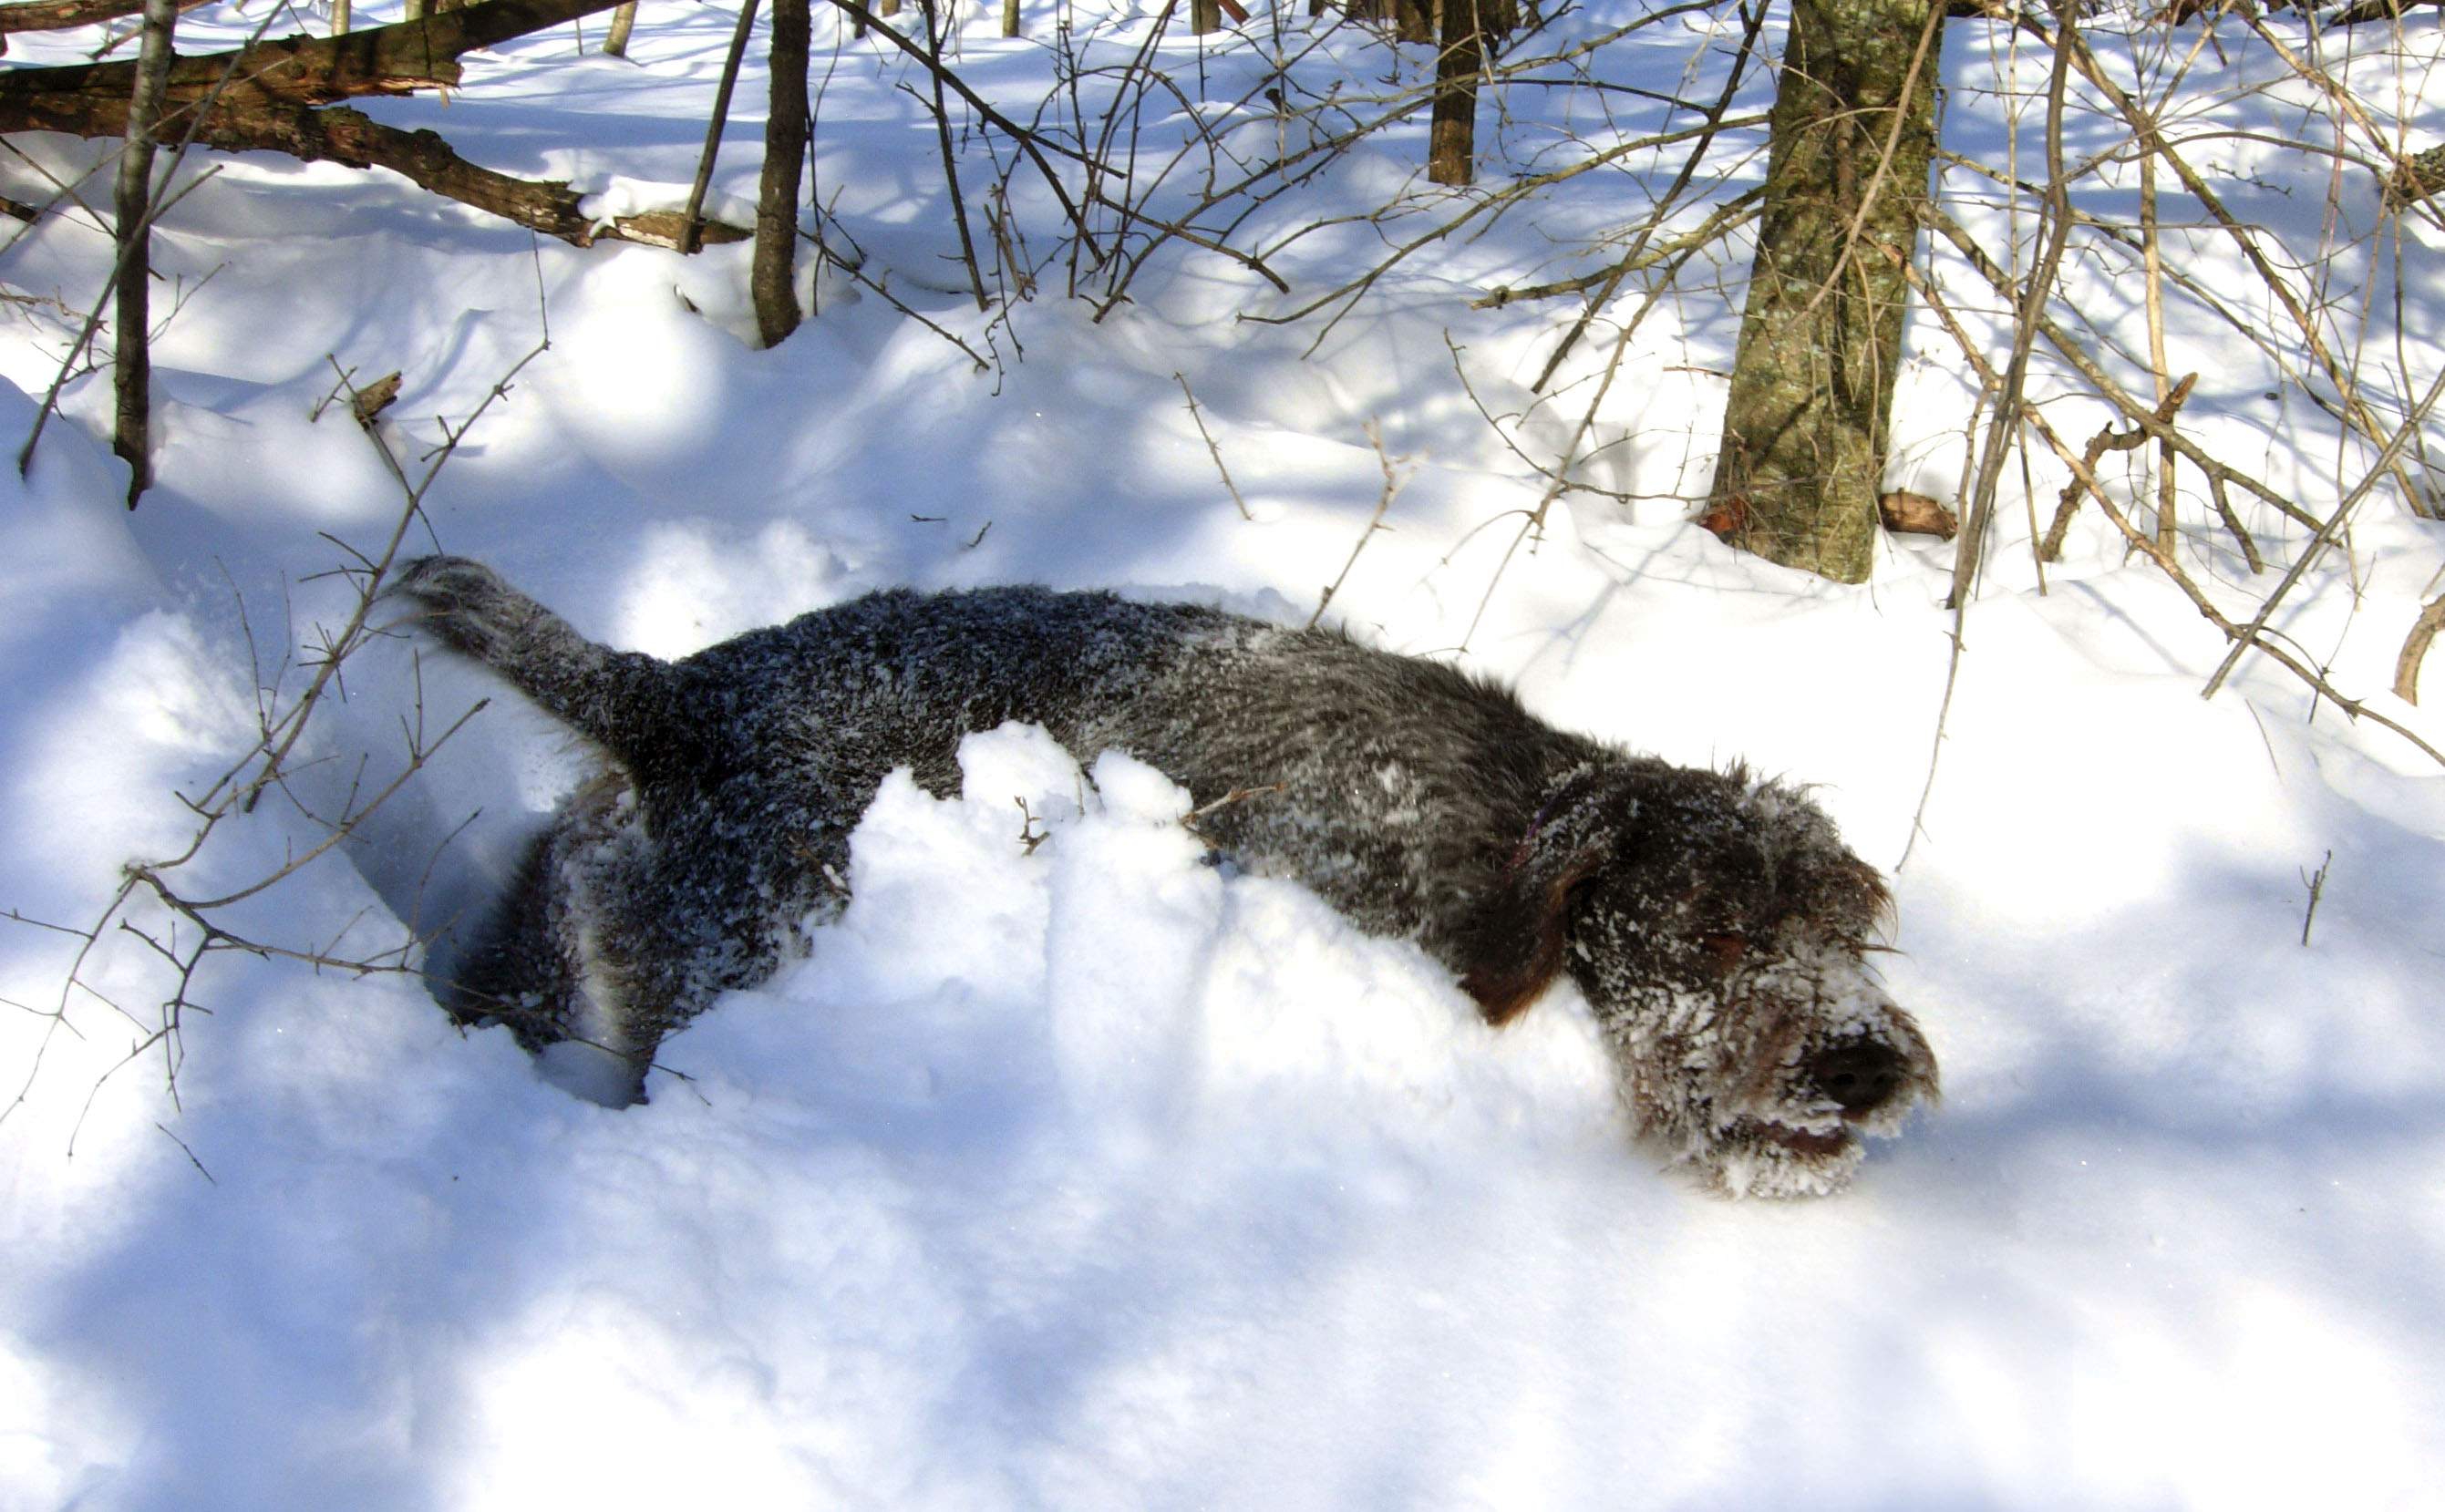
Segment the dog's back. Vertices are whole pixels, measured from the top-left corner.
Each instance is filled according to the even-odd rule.
[[[610,772],[556,817],[458,970],[452,1005],[462,1020],[505,1019],[532,1046],[573,1036],[636,1055],[722,989],[759,981],[809,917],[823,918],[845,899],[849,834],[886,774],[902,766],[939,796],[958,792],[961,737],[1014,720],[1040,725],[1082,760],[1114,748],[1148,761],[1204,803],[1243,794],[1202,819],[1199,831],[1243,866],[1306,881],[1371,932],[1416,935],[1461,971],[1443,928],[1491,885],[1504,851],[1484,837],[1520,835],[1558,774],[1596,749],[1537,722],[1505,691],[1436,663],[1372,651],[1333,631],[1291,629],[1197,606],[1013,587],[938,594],[885,591],[756,630],[673,663],[601,647],[477,563],[431,557],[404,572],[398,591],[422,603],[432,633],[492,669],[603,750]]]

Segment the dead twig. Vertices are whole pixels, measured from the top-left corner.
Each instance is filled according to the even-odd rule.
[[[2352,719],[2364,719],[2397,734],[2444,768],[2445,754],[2409,728],[2336,689],[2323,673],[2258,632],[2247,631],[2218,608],[2171,554],[2158,550],[2153,537],[2135,529],[2092,476],[2082,478],[2104,513],[2137,552],[2147,556],[2173,580],[2198,611],[2231,641],[2236,651],[2253,646],[2289,671]],[[2078,471],[2084,471],[2065,448],[2060,455]]]
[[[1367,544],[1377,531],[1384,528],[1382,521],[1395,496],[1408,478],[1396,474],[1396,460],[1385,450],[1378,423],[1372,420],[1365,425],[1365,432],[1379,459],[1383,475],[1383,488],[1369,522],[1333,583],[1324,588],[1317,606],[1305,626],[1314,628],[1345,582]]]
[[[1206,839],[1199,826],[1200,821],[1218,811],[1256,797],[1278,793],[1287,791],[1285,783],[1249,788],[1236,788],[1219,798],[1183,814],[1179,822],[1183,827],[1201,839]]]
[[[2056,513],[2038,551],[2039,560],[2049,563],[2060,561],[2063,541],[2084,489],[2076,476],[2062,491]],[[2150,429],[2141,426],[2117,432],[2110,422],[2094,436],[2084,448],[2083,462],[2092,471],[2109,451],[2128,452],[2139,449],[2153,438]],[[2198,376],[2194,371],[2176,383],[2154,414],[2159,427],[2169,427],[2193,390]],[[2173,541],[2161,528],[2158,533],[2159,544],[2170,551]]]
[[[2312,923],[2329,872],[2333,852],[2328,849],[2315,873],[2302,872],[2302,880],[2309,891],[2301,937],[2301,945],[2305,948],[2309,944]]]
[[[1224,485],[1242,518],[1252,521],[1254,517],[1228,473],[1218,445],[1205,424],[1198,404],[1183,374],[1175,371],[1174,378],[1183,389],[1190,415],[1207,447]]]
[[[2329,544],[2335,540],[2360,503],[2384,476],[2401,476],[2396,462],[2445,391],[2445,370],[2441,370],[2424,397],[2388,439],[2360,481],[2347,493],[2262,606],[2202,691],[2202,698],[2212,698],[2237,663],[2249,645],[2258,643],[2258,637],[2290,590],[2304,578]]]
[[[690,255],[700,250],[699,233],[702,209],[725,128],[729,108],[757,9],[757,0],[743,0],[717,87],[701,152],[681,219],[678,251]]]

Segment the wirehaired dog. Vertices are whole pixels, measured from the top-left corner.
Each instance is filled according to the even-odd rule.
[[[1835,1190],[1859,1162],[1861,1133],[1886,1133],[1938,1089],[1934,1057],[1916,1024],[1880,989],[1862,957],[1889,898],[1876,872],[1842,845],[1831,821],[1795,788],[1633,755],[1538,722],[1508,691],[1437,663],[1370,649],[1336,632],[1282,627],[1200,607],[1017,587],[930,595],[882,591],[669,662],[599,646],[475,561],[434,556],[406,568],[397,587],[441,643],[489,667],[600,749],[605,770],[563,806],[444,993],[459,1021],[505,1023],[531,1050],[576,1038],[624,1056],[636,1097],[660,1039],[728,988],[756,985],[846,901],[850,832],[886,775],[901,766],[938,796],[958,792],[961,737],[1016,720],[1037,724],[1081,758],[1115,748],[1148,762],[1208,805],[1198,832],[1241,868],[1302,881],[1369,933],[1409,937],[1450,968],[1494,1024],[1509,1021],[1566,973],[1596,1011],[1636,1124],[1725,1193],[1792,1196]]]

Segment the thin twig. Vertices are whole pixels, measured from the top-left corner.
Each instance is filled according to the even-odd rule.
[[[1314,628],[1343,585],[1365,547],[1379,529],[1391,502],[1407,479],[1397,475],[1395,461],[1385,449],[1378,422],[1371,419],[1365,426],[1365,432],[1379,459],[1383,476],[1383,488],[1367,527],[1362,531],[1340,572],[1330,586],[1326,587],[1305,627]]]
[[[726,124],[730,103],[756,12],[758,0],[743,0],[716,91],[700,160],[684,208],[679,236],[679,252],[691,255],[700,250],[702,220],[701,213]]]
[[[2314,873],[2304,872],[2301,878],[2309,891],[2301,936],[2301,945],[2305,948],[2310,943],[2311,929],[2315,913],[2321,900],[2331,864],[2333,853],[2331,849],[2326,850],[2320,866]]]
[[[1198,404],[1183,374],[1175,371],[1174,378],[1183,389],[1190,415],[1207,447],[1223,483],[1243,519],[1253,521],[1254,517],[1228,473],[1218,445],[1204,422]]]

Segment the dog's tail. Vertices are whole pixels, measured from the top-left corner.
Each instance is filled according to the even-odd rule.
[[[467,558],[436,555],[409,563],[388,590],[420,606],[416,621],[451,648],[487,665],[544,708],[626,763],[636,752],[647,750],[665,715],[674,680],[671,664],[643,654],[616,651],[587,640],[563,619],[513,588],[489,568]]]

